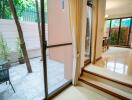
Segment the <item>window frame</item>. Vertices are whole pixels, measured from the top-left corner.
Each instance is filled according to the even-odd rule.
[[[116,18],[111,18],[105,19],[107,20],[105,21],[110,20],[109,34],[109,38],[110,36],[111,30],[112,26],[111,28],[112,24],[112,20],[119,19],[120,19],[119,27],[118,36],[118,43],[117,43],[119,46],[119,39],[121,27],[122,19],[125,19],[130,18],[130,25],[129,29],[128,38],[127,45],[120,45],[123,46],[130,46],[129,41],[130,43],[130,36],[132,29],[132,16],[128,17],[124,17]]]

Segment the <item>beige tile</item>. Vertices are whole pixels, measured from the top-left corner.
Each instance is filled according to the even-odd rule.
[[[109,100],[107,99],[101,95],[88,89],[84,87],[79,86],[73,87],[75,86],[72,86],[70,87],[64,91],[52,100]]]
[[[124,48],[114,47],[110,47],[110,49],[102,55],[102,59],[95,64],[96,65],[98,66],[109,70],[114,72],[127,76],[125,75],[129,76],[132,76],[132,49]]]
[[[97,64],[93,65],[93,64],[87,66],[86,68],[85,66],[85,70],[86,70],[102,75],[116,80],[123,81],[121,82],[132,84],[132,49],[124,48],[114,47],[110,47],[110,49],[102,55],[102,59],[95,63]]]

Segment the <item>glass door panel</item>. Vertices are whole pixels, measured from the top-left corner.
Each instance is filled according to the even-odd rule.
[[[88,6],[87,7],[87,18],[86,31],[85,44],[85,62],[89,62],[91,58],[91,53],[90,55],[91,52],[91,48],[90,50],[91,46],[91,37],[92,33],[91,35],[92,30],[91,32],[92,27],[91,29],[92,19],[92,8]]]
[[[48,50],[47,59],[48,80],[48,92],[51,93],[62,86],[67,82],[72,79],[72,45],[68,45],[66,46],[54,47],[46,49]]]
[[[111,24],[110,37],[110,44],[113,45],[118,45],[118,35],[119,31],[120,19],[114,19],[116,20],[112,20]]]
[[[106,23],[106,32],[105,37],[109,37],[110,25],[110,20],[107,20]]]
[[[5,15],[0,19],[0,44],[3,46],[0,46],[0,100],[42,100],[45,96],[44,89],[43,66],[43,62],[41,59],[42,57],[41,52],[40,39],[38,30],[37,19],[37,15],[36,4],[35,0],[28,0],[25,2],[21,3],[21,1],[15,2],[15,0],[0,0],[0,6],[1,8],[1,3],[5,9],[2,13],[4,13],[1,15]],[[24,39],[24,44],[22,41],[20,44],[20,39],[22,38],[22,34],[20,37],[17,30],[16,24],[12,15],[11,9],[8,1],[12,2],[16,11],[18,15],[17,16],[20,23],[21,28],[22,28]],[[32,73],[30,69],[30,74],[27,65],[24,59],[25,55],[27,59],[27,56],[22,51],[22,44],[26,46],[26,50],[28,54],[28,56],[32,71]],[[24,5],[24,3],[30,4],[30,6],[25,6],[24,9],[21,5]],[[39,6],[39,11],[40,9],[40,4]],[[1,12],[2,8],[1,10],[0,8],[0,14]],[[6,52],[4,53],[1,52]]]
[[[127,19],[122,19],[121,22],[121,26],[119,36],[119,45],[127,45],[128,43],[129,30],[130,26],[131,18],[125,18]]]
[[[69,82],[72,78],[72,42],[72,33],[71,35],[69,24],[70,26],[69,19],[68,0],[48,0],[48,36],[47,40],[48,44],[47,51],[47,65],[48,83],[48,92],[49,94],[53,92],[62,87],[65,83]]]
[[[132,27],[131,25],[131,29],[129,37],[129,46],[130,44],[132,48]],[[132,23],[132,22],[131,21],[131,23]]]

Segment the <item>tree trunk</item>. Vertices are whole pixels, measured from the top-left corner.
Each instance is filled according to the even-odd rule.
[[[5,0],[3,0],[3,4],[2,8],[3,6],[2,13],[2,19],[5,19]]]
[[[43,60],[43,56],[42,43],[42,34],[41,27],[40,18],[39,9],[38,0],[34,0],[36,1],[36,10],[37,14],[38,26],[39,34],[40,44],[41,52],[41,56],[42,58],[41,59]]]
[[[17,13],[15,7],[13,3],[13,0],[9,0],[9,4],[14,18],[17,28],[20,40],[20,46],[22,50],[25,62],[26,62],[28,72],[31,73],[32,71],[31,65],[29,60],[26,48],[24,39],[22,29],[20,23],[18,19]]]

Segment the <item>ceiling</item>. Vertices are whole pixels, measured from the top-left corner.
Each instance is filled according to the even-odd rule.
[[[123,17],[132,16],[132,0],[106,0],[106,15],[108,15],[110,17],[119,17],[117,16],[121,17],[119,16]]]

